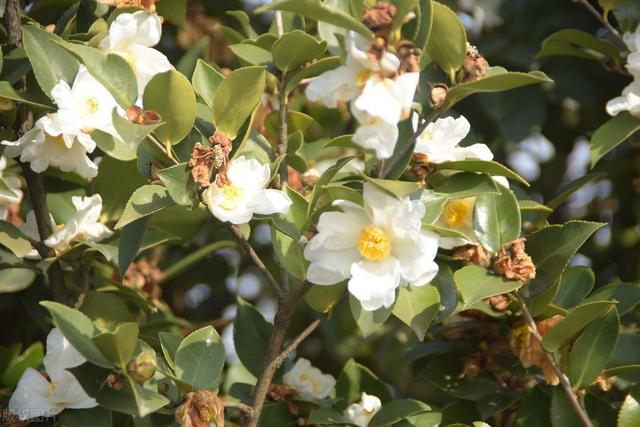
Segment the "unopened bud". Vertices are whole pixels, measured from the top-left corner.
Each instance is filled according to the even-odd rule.
[[[389,31],[397,13],[397,7],[391,3],[387,2],[377,2],[375,6],[364,13],[362,20],[364,25],[378,34],[387,35]]]
[[[448,87],[444,84],[433,84],[430,88],[429,96],[430,106],[434,109],[439,109],[444,106],[447,96],[448,91]]]
[[[486,60],[478,51],[476,47],[468,43],[467,44],[467,55],[457,78],[458,82],[471,82],[482,78],[486,75],[488,64]]]
[[[155,358],[150,352],[142,352],[128,364],[127,369],[128,373],[137,383],[141,384],[147,381],[153,377],[156,371],[157,365]]]
[[[121,374],[117,372],[111,372],[107,377],[105,381],[107,386],[112,389],[116,391],[117,391],[121,390],[124,386],[124,376]]]

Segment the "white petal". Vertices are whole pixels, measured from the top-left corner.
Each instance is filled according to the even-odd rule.
[[[487,145],[478,143],[465,147],[459,148],[462,154],[463,160],[472,159],[476,159],[481,160],[488,161],[493,159],[493,154]]]
[[[419,286],[427,284],[434,278],[438,271],[438,266],[434,261],[437,253],[439,242],[438,234],[422,231],[416,242],[412,242],[396,243],[392,245],[392,255],[397,258],[400,264],[400,270],[402,277],[406,283],[413,285]]]
[[[383,307],[389,308],[395,300],[395,291],[400,283],[400,269],[399,262],[394,258],[390,256],[381,261],[371,261],[363,260],[353,265],[351,269],[352,278],[348,281],[348,289],[351,294],[359,300],[364,310],[369,311],[373,311]]]
[[[48,374],[51,375],[55,372],[61,372],[68,368],[76,367],[86,362],[86,358],[79,353],[69,342],[58,328],[54,328],[48,333],[46,344],[46,352],[43,363]]]
[[[66,371],[57,376],[52,376],[51,378],[55,384],[55,390],[50,395],[50,399],[62,406],[73,409],[80,409],[91,408],[97,406],[97,402],[86,393],[80,384],[70,372]]]
[[[20,379],[16,389],[11,397],[8,406],[9,411],[23,420],[45,416],[53,416],[61,412],[65,406],[57,404],[50,399],[49,394],[49,383],[44,376],[32,368],[27,368]]]
[[[268,215],[278,213],[286,213],[289,209],[293,202],[292,201],[287,194],[281,191],[273,189],[268,189],[257,192],[248,203],[249,209],[250,209],[259,214]]]
[[[356,83],[357,67],[340,66],[339,67],[321,74],[310,82],[305,89],[305,94],[308,99],[313,102],[322,102],[327,108],[336,108],[338,102],[346,102],[351,100],[357,96],[360,92],[360,88]]]
[[[139,94],[143,94],[145,88],[148,83],[156,74],[175,69],[165,55],[158,50],[140,45],[131,45],[127,52],[130,58],[132,58],[138,85]]]
[[[373,117],[378,118],[388,123],[396,124],[401,120],[403,109],[403,91],[399,84],[392,80],[384,78],[375,75],[369,78],[361,93],[353,102],[354,108],[364,112]]]
[[[352,248],[337,250],[332,250],[321,247],[314,250],[310,241],[305,249],[304,254],[305,258],[311,262],[308,268],[307,275],[307,279],[313,283],[324,285],[331,285],[342,281],[350,277],[352,266],[362,258],[356,248]]]
[[[376,157],[380,159],[386,159],[392,157],[398,138],[398,129],[396,124],[386,122],[378,119],[377,121],[365,122],[358,127],[352,138],[355,143],[366,149],[375,150]]]

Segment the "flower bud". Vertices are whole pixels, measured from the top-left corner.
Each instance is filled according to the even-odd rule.
[[[128,372],[137,383],[141,384],[147,381],[153,377],[156,371],[157,365],[155,358],[150,352],[142,352],[133,360],[128,364],[127,369]]]
[[[105,381],[106,385],[116,391],[117,391],[121,390],[124,386],[124,376],[121,374],[117,372],[111,372],[107,377]]]
[[[434,109],[439,109],[445,104],[448,91],[448,87],[444,84],[433,84],[430,88],[429,96],[430,106]]]
[[[483,78],[486,74],[488,64],[486,60],[478,51],[476,47],[468,43],[467,46],[467,55],[464,61],[461,69],[457,77],[458,82],[471,82]]]

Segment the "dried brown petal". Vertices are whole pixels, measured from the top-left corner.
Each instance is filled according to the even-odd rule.
[[[220,187],[231,183],[227,175],[229,162],[229,156],[232,149],[232,141],[228,138],[226,134],[220,131],[216,130],[214,134],[209,139],[209,140],[214,148],[215,157],[214,162],[217,172],[216,179],[216,184]]]
[[[397,7],[391,3],[385,2],[377,2],[373,8],[369,9],[364,12],[362,20],[365,26],[366,26],[377,34],[382,35],[388,35],[397,12]]]
[[[412,157],[409,173],[416,178],[417,181],[420,182],[423,187],[426,187],[427,180],[429,175],[433,170],[433,166],[429,162],[429,158],[427,154],[415,152]]]
[[[510,346],[512,350],[520,359],[524,367],[537,366],[541,369],[548,384],[556,385],[560,382],[553,367],[547,358],[544,350],[538,341],[533,335],[526,324],[520,327],[512,330],[510,334]],[[537,328],[539,333],[543,337],[564,318],[561,316],[557,315],[541,321],[537,323]]]
[[[457,378],[474,378],[478,375],[480,371],[480,367],[482,359],[482,356],[478,354],[474,354],[464,360],[463,365],[463,369],[462,373]]]
[[[156,11],[155,0],[97,0],[101,3],[116,7],[117,8],[130,8],[137,7],[146,9],[152,12]]]
[[[213,168],[214,161],[216,157],[214,153],[214,148],[210,146],[206,147],[199,143],[196,143],[193,148],[188,164],[191,168],[191,173],[194,181],[202,187],[207,188],[210,184],[210,179]]]
[[[125,379],[123,375],[119,373],[115,372],[113,372],[108,375],[105,382],[108,387],[113,389],[113,390],[117,391],[121,390],[124,386]]]
[[[7,215],[6,221],[10,223],[19,228],[25,223],[20,215],[20,203],[14,203],[8,206]]]
[[[521,238],[502,246],[494,262],[493,271],[501,275],[510,280],[518,280],[526,283],[535,278],[536,274],[536,268],[530,256],[525,251],[525,243],[526,239]]]
[[[161,117],[157,112],[150,110],[145,110],[135,105],[131,105],[126,111],[126,116],[129,122],[141,125],[145,125],[157,123],[161,121]]]
[[[219,396],[212,392],[207,390],[199,390],[201,391],[187,393],[185,401],[177,408],[175,415],[175,420],[179,423],[181,427],[210,427],[211,422],[215,422],[218,427],[224,427],[224,402]]]
[[[495,311],[502,312],[506,310],[509,305],[511,301],[506,295],[502,294],[487,298],[486,300],[491,306]]]
[[[285,402],[290,412],[295,415],[298,415],[299,411],[296,405],[292,400],[300,397],[299,393],[291,387],[285,384],[270,384],[267,395],[270,400],[277,402]]]
[[[453,254],[454,257],[459,258],[465,261],[482,267],[487,268],[491,265],[491,256],[482,246],[478,245],[465,245],[454,249]]]
[[[476,47],[468,43],[467,46],[467,55],[463,63],[461,71],[461,78],[457,79],[461,82],[468,82],[477,80],[483,78],[486,74],[488,64],[484,57],[480,55]]]
[[[150,263],[147,259],[143,258],[136,262],[132,263],[128,269],[123,280],[124,285],[139,290],[149,299],[158,299],[161,295],[161,290],[160,283],[164,276],[163,272],[155,265]]]

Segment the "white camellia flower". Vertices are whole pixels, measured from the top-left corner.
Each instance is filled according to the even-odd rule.
[[[112,134],[116,131],[113,126],[112,115],[113,110],[117,105],[116,101],[106,88],[95,79],[82,64],[71,87],[64,81],[59,81],[52,90],[51,94],[59,109],[57,114],[60,119],[71,123],[75,126],[88,131],[95,129],[99,129]]]
[[[47,337],[46,354],[43,361],[48,379],[33,368],[28,368],[20,379],[8,405],[9,411],[23,420],[45,416],[50,417],[58,414],[67,408],[76,409],[94,408],[98,403],[87,394],[73,375],[66,369],[82,365],[86,360],[66,339],[58,328],[53,328]]]
[[[469,198],[447,200],[441,215],[433,225],[462,234],[466,237],[454,237],[440,236],[439,242],[439,246],[444,249],[450,249],[468,244],[479,244],[473,226],[473,211],[476,198],[472,197]]]
[[[415,151],[427,155],[429,163],[437,164],[449,161],[454,161],[474,159],[481,160],[493,160],[493,154],[487,145],[483,144],[475,144],[460,148],[459,143],[466,137],[470,130],[470,124],[464,116],[456,118],[451,117],[441,118],[429,124],[422,134],[419,135],[416,144]],[[417,130],[417,121],[414,119],[414,130]]]
[[[21,182],[19,178],[15,176],[4,176],[3,172],[7,166],[7,160],[3,155],[0,159],[0,175],[5,183],[15,194],[15,196],[0,194],[0,219],[5,220],[8,218],[9,208],[12,204],[20,203],[23,197],[23,193],[21,190]]]
[[[152,47],[159,43],[162,32],[162,23],[159,16],[145,11],[139,11],[132,13],[120,13],[110,26],[108,36],[100,42],[98,47],[103,51],[120,55],[129,63],[137,78],[139,97],[143,94],[145,87],[154,75],[174,69],[165,55]]]
[[[623,38],[630,52],[627,57],[627,61],[626,68],[636,79],[640,78],[640,23],[638,25],[633,33],[625,33]]]
[[[640,118],[640,81],[635,79],[632,83],[623,89],[621,96],[615,98],[609,101],[606,106],[606,110],[609,115],[615,116],[624,111],[628,111],[632,115]]]
[[[204,196],[208,206],[213,215],[221,221],[236,224],[248,223],[256,213],[265,215],[287,212],[293,201],[283,192],[275,189],[266,189],[271,176],[269,165],[263,164],[254,159],[246,159],[243,155],[230,161],[227,176],[231,183],[221,186],[213,182],[206,191]]]
[[[336,382],[335,378],[329,374],[324,374],[317,368],[311,365],[310,361],[303,358],[299,358],[291,369],[283,377],[284,383],[293,388],[301,394],[301,396],[307,399],[323,399],[327,397],[335,386]]]
[[[99,219],[102,207],[102,200],[99,194],[88,197],[82,197],[76,196],[72,197],[72,202],[77,212],[61,227],[57,227],[52,235],[45,240],[45,244],[59,252],[64,251],[70,247],[73,242],[98,242],[111,236],[113,232],[103,224],[99,222]]]
[[[87,179],[91,179],[97,176],[98,166],[86,155],[95,149],[96,145],[89,134],[82,131],[78,122],[74,123],[54,113],[42,117],[37,121],[32,129],[28,131],[17,141],[1,141],[6,147],[4,154],[10,157],[19,157],[21,162],[29,162],[32,170],[39,173],[44,171],[50,166],[57,167],[66,172],[74,172]]]
[[[351,424],[354,424],[359,427],[367,427],[369,423],[374,416],[381,408],[382,404],[378,397],[362,392],[360,401],[352,404],[345,409],[344,413]]]
[[[365,310],[370,311],[391,306],[395,300],[395,293],[398,286],[406,284],[421,286],[430,282],[439,270],[434,261],[438,247],[438,236],[434,233],[422,230],[422,221],[425,211],[424,204],[418,200],[413,201],[408,198],[399,200],[369,183],[364,184],[364,207],[342,200],[333,203],[343,211],[322,212],[317,227],[318,233],[309,242],[304,251],[305,258],[311,262],[307,271],[307,279],[314,284],[330,285],[349,279],[348,286],[349,292],[359,300]]]

